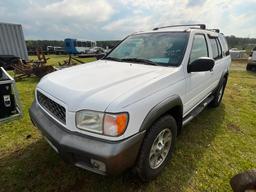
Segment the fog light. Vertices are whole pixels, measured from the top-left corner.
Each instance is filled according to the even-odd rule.
[[[94,159],[92,159],[90,160],[92,167],[93,165],[93,168],[97,169],[103,172],[107,171],[106,170],[106,166],[105,163]]]

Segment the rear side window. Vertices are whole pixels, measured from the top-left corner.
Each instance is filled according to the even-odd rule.
[[[227,42],[224,36],[222,35],[220,35],[219,38],[222,49],[222,53],[224,57],[225,56],[229,55],[229,50]]]
[[[223,53],[221,45],[219,39],[217,38],[216,40],[218,48],[219,59],[220,58],[224,57],[223,56]]]
[[[213,59],[217,59],[218,57],[218,49],[217,42],[215,38],[211,38],[210,40],[212,49]]]
[[[211,46],[212,47],[213,59],[216,59],[214,60],[222,58],[222,50],[219,40],[216,38],[210,38]]]
[[[190,56],[190,63],[191,63],[197,59],[201,57],[206,57],[210,56],[208,54],[208,49],[206,41],[205,36],[200,34],[201,35],[195,35],[192,48]]]

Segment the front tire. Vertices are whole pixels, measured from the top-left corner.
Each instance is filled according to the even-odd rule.
[[[145,181],[149,181],[153,179],[159,175],[162,170],[163,170],[170,159],[173,151],[176,138],[177,134],[177,124],[175,119],[170,115],[165,115],[155,122],[148,131],[143,142],[136,167],[136,170],[141,180]]]

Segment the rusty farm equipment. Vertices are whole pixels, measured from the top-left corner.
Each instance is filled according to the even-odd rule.
[[[59,69],[60,69],[73,66],[79,64],[81,64],[86,63],[76,58],[71,56],[70,54],[68,59],[63,61],[63,63],[59,63],[61,62],[57,63],[59,64]]]
[[[24,62],[24,61],[20,59],[17,63],[13,63],[12,66],[12,67],[14,70],[14,79],[16,80],[20,80],[24,78],[29,77],[34,75],[40,78],[47,74],[52,72],[56,70],[53,66],[47,64],[47,62],[48,58],[46,58],[44,52],[43,53],[42,49],[38,49],[37,52],[37,60],[35,61]]]

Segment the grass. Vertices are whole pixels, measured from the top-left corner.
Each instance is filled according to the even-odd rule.
[[[128,172],[116,177],[106,177],[94,174],[65,163],[60,158],[49,146],[41,136],[38,130],[34,128],[30,121],[28,114],[28,110],[33,100],[34,89],[38,81],[36,78],[29,78],[17,83],[17,87],[21,98],[24,115],[22,119],[0,125],[0,191],[128,191],[182,191],[186,192],[207,191],[231,191],[229,181],[232,176],[240,172],[256,167],[255,149],[256,143],[256,74],[244,71],[246,65],[239,63],[233,63],[232,65],[229,79],[222,104],[218,108],[205,110],[188,125],[183,130],[178,139],[175,152],[172,160],[162,174],[155,180],[149,183],[141,183],[136,176]],[[54,56],[48,61],[52,64],[59,60],[63,60],[62,56]]]

